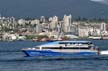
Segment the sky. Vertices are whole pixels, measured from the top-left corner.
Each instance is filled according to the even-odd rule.
[[[3,16],[8,16],[23,17],[28,17],[26,16],[34,17],[47,16],[49,16],[47,17],[56,15],[58,16],[62,16],[62,18],[64,14],[68,14],[66,15],[72,14],[74,16],[78,16],[91,17],[95,17],[93,16],[97,17],[100,16],[104,17],[102,16],[108,17],[108,0],[0,0],[0,14]]]

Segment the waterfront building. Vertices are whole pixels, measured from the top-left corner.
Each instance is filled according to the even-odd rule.
[[[78,28],[78,36],[81,37],[88,37],[89,36],[89,32],[88,27],[82,26],[79,25]]]
[[[77,36],[72,32],[68,32],[64,34],[66,38],[67,37],[73,39],[75,39],[79,37]]]
[[[17,35],[16,34],[4,33],[2,36],[2,40],[7,41],[12,41],[17,39]]]
[[[101,30],[98,28],[93,28],[93,34],[91,35],[96,36],[100,36]]]

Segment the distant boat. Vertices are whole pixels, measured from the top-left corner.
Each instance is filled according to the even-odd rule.
[[[38,46],[37,46],[34,48],[25,48],[21,50],[28,56],[43,57],[61,57],[59,58],[68,57],[78,57],[78,58],[83,56],[86,57],[84,56],[89,57],[99,55],[100,53],[99,49],[95,46],[93,45],[91,41],[57,41],[53,42],[49,42],[45,44]]]
[[[93,39],[101,39],[101,37],[91,36],[88,38]]]

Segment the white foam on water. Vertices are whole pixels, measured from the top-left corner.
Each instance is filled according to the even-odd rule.
[[[100,55],[108,55],[108,50],[104,51],[100,51]]]

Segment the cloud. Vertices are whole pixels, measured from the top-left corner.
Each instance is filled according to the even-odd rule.
[[[99,2],[105,4],[107,4],[108,6],[108,0],[91,0],[89,1]]]
[[[90,0],[92,1],[99,2],[103,2],[105,0]]]

